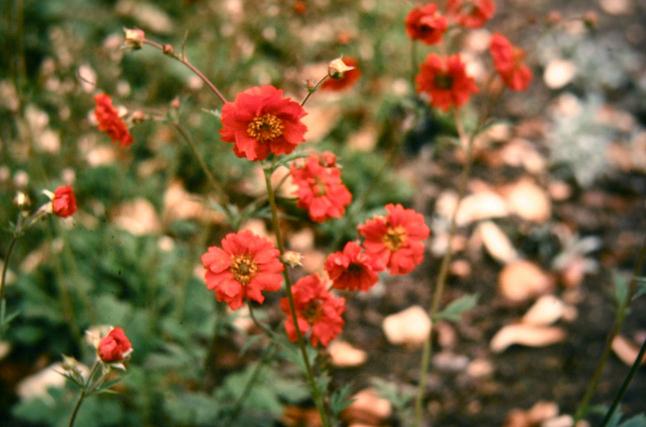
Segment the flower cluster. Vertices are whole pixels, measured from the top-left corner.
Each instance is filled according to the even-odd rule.
[[[352,200],[352,196],[341,179],[341,172],[337,164],[335,154],[328,152],[320,154],[312,154],[303,162],[293,162],[290,171],[292,179],[297,187],[298,206],[307,210],[312,221],[321,222],[333,218],[339,218],[343,216],[346,208]]]
[[[496,8],[493,0],[449,0],[443,13],[434,2],[413,8],[408,14],[405,21],[407,34],[414,42],[418,40],[429,45],[442,44],[448,36],[448,29],[456,26],[470,29],[483,27],[493,16]],[[432,106],[444,111],[460,108],[467,103],[472,95],[480,92],[474,79],[469,75],[465,64],[459,54],[441,55],[430,52],[423,62],[416,78],[416,89],[427,96]],[[532,79],[532,72],[524,61],[525,55],[523,50],[511,44],[507,38],[500,34],[494,34],[491,39],[490,50],[495,69],[506,86],[515,91],[522,91],[527,89]]]

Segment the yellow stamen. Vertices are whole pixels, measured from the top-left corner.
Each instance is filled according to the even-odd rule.
[[[391,251],[395,251],[405,243],[407,236],[405,228],[401,226],[395,227],[389,227],[383,237],[383,242],[386,247]]]
[[[248,284],[258,271],[258,266],[249,255],[238,255],[233,258],[230,269],[233,276],[235,280],[244,285]]]
[[[251,137],[262,143],[271,141],[279,137],[283,134],[284,126],[281,119],[272,114],[266,114],[256,117],[250,122],[247,128],[247,134]]]

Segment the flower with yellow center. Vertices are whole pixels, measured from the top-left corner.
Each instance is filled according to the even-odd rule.
[[[258,271],[258,266],[249,255],[238,255],[233,258],[230,269],[233,276],[235,280],[244,285],[248,284]]]
[[[406,242],[407,236],[406,229],[402,226],[398,226],[396,227],[389,227],[383,237],[383,243],[389,250],[394,252],[402,246]]]
[[[272,114],[265,114],[256,117],[247,125],[247,134],[251,137],[262,143],[269,142],[281,136],[284,130],[284,126],[281,119]]]

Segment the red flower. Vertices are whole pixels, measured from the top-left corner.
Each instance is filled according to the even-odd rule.
[[[447,19],[441,15],[435,4],[431,3],[426,5],[414,8],[410,11],[405,20],[406,30],[410,38],[414,40],[420,40],[426,44],[430,45],[435,44],[441,41],[443,35],[447,28]]]
[[[71,216],[76,212],[77,208],[75,195],[72,186],[67,185],[56,188],[52,202],[52,210],[53,214],[63,218]]]
[[[279,252],[272,243],[247,231],[243,231],[236,233],[229,233],[221,240],[221,247],[212,246],[202,255],[201,260],[205,270],[206,287],[214,292],[218,301],[225,301],[231,309],[235,310],[241,307],[244,300],[250,299],[260,303],[264,301],[263,291],[276,291],[281,289],[283,265],[279,259]]]
[[[453,17],[460,25],[470,28],[479,28],[485,25],[485,23],[493,17],[496,7],[493,0],[449,0],[447,4],[447,13]]]
[[[379,216],[370,219],[359,227],[359,232],[364,238],[364,246],[366,254],[374,258],[382,268],[388,268],[391,274],[398,275],[409,273],[422,262],[424,254],[424,243],[430,232],[424,221],[423,216],[411,209],[406,209],[400,205],[387,204],[385,208],[388,213],[387,217]]]
[[[343,216],[347,205],[351,202],[352,196],[341,180],[341,173],[336,163],[334,153],[326,152],[320,155],[315,154],[310,155],[300,167],[296,165],[303,162],[293,162],[291,166],[291,175],[294,182],[297,186],[298,206],[307,210],[311,219],[317,222],[322,222],[330,218],[339,218]]]
[[[321,86],[321,90],[334,91],[341,91],[354,85],[361,75],[361,71],[358,62],[354,57],[344,56],[342,59],[343,63],[354,68],[352,70],[346,71],[337,75],[332,75],[323,82]]]
[[[125,334],[122,328],[118,327],[114,327],[99,343],[97,350],[99,357],[102,361],[107,363],[120,362],[129,357],[133,350],[131,343]]]
[[[491,37],[490,48],[490,52],[493,59],[495,68],[507,86],[514,91],[524,91],[528,87],[532,80],[533,76],[531,70],[524,62],[525,53],[522,49],[515,46],[503,35],[496,33]]]
[[[447,111],[452,107],[459,107],[468,101],[472,93],[478,92],[478,89],[473,78],[466,73],[465,65],[457,54],[447,57],[442,57],[435,54],[429,54],[424,62],[416,79],[417,87],[417,91],[427,93],[430,97],[430,103],[435,107]]]
[[[95,116],[98,123],[98,129],[109,135],[113,142],[119,142],[122,147],[127,147],[133,143],[133,139],[125,123],[121,118],[112,103],[112,101],[109,95],[102,93],[94,96],[95,104]]]
[[[355,242],[348,242],[342,251],[336,252],[329,255],[326,260],[325,269],[333,282],[333,287],[339,289],[353,291],[360,290],[364,291],[369,289],[378,281],[377,272],[380,270],[375,262],[370,256],[363,252],[362,248]]]
[[[310,333],[310,339],[313,346],[320,344],[326,346],[342,331],[344,323],[342,315],[345,310],[345,298],[336,297],[329,293],[323,281],[316,275],[309,275],[302,278],[293,285],[292,290],[298,326],[302,334]],[[289,340],[297,341],[297,335],[287,298],[282,298],[280,303],[281,309],[286,315],[285,327]]]
[[[304,134],[307,129],[300,119],[307,114],[297,102],[283,96],[283,91],[268,85],[250,88],[238,94],[234,102],[227,102],[222,109],[222,126],[220,133],[222,140],[226,142],[234,143],[234,153],[239,157],[251,160],[265,160],[270,154],[290,154],[304,139]]]

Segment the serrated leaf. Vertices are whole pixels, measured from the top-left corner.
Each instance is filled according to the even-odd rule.
[[[346,384],[341,387],[333,392],[330,398],[330,408],[335,417],[337,416],[344,410],[351,405],[354,400],[352,397],[352,384]]]
[[[479,296],[476,294],[468,294],[470,295],[465,295],[451,302],[446,308],[436,315],[436,320],[450,320],[448,321],[458,322],[464,312],[469,310],[476,306]]]
[[[636,280],[637,285],[637,289],[633,298],[633,300],[634,300],[642,296],[642,295],[646,295],[646,277],[637,277]]]

